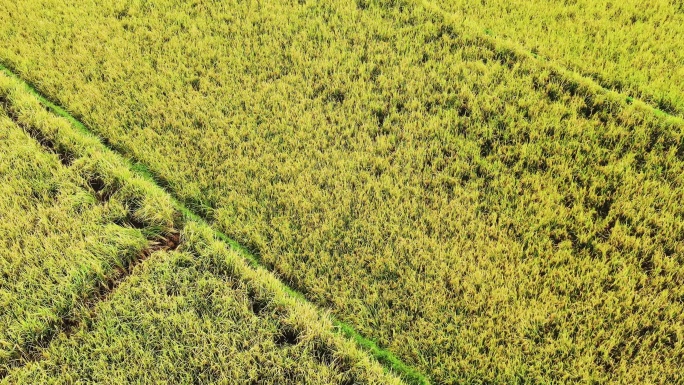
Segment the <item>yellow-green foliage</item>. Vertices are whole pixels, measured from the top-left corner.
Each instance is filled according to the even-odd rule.
[[[682,1],[660,0],[643,1],[637,0],[570,0],[553,2],[542,0],[509,1],[505,0],[472,1],[466,0],[426,0],[454,16],[459,22],[485,33],[521,44],[532,52],[590,76],[606,87],[623,91],[632,96],[644,99],[658,108],[680,115],[684,115],[684,9]]]
[[[69,126],[67,122],[48,113],[33,97],[3,74],[0,78],[0,263],[0,340],[0,374],[26,359],[36,347],[43,346],[62,325],[71,320],[107,281],[114,279],[147,247],[149,238],[162,234],[172,226],[172,208],[169,199],[144,189],[144,181],[138,180],[109,159],[95,152],[86,158],[77,152],[49,154],[25,132],[48,132]],[[144,228],[133,228],[130,222],[144,224]],[[46,144],[51,143],[41,135]]]
[[[99,204],[91,192],[79,186],[74,177],[61,166],[57,158],[41,151],[40,147],[0,111],[0,274],[2,281],[0,288],[0,360],[0,373],[20,358],[27,346],[38,344],[54,332],[55,325],[65,317],[69,317],[75,308],[85,301],[98,286],[118,268],[122,268],[146,246],[147,241],[140,231],[112,224],[112,219],[120,215],[121,203]]]
[[[118,149],[148,165],[176,195],[209,218],[215,226],[258,251],[263,262],[311,298],[441,383],[609,383],[664,383],[681,381],[684,337],[684,185],[682,120],[660,117],[638,102],[628,106],[625,100],[478,36],[413,3],[398,1],[228,1],[208,4],[176,1],[82,2],[45,1],[1,1],[8,14],[0,20],[0,58],[83,120]]]
[[[3,328],[0,335],[0,374],[6,384],[91,382],[112,383],[188,382],[322,384],[401,384],[399,380],[336,330],[329,316],[294,295],[268,271],[249,266],[247,261],[214,237],[214,231],[205,224],[181,223],[171,198],[160,189],[130,171],[127,163],[92,137],[46,110],[21,83],[0,73],[0,219],[0,273],[2,277],[0,311]],[[148,240],[156,241],[182,225],[181,245],[178,251],[154,253],[127,277],[123,277],[134,259],[150,252]],[[107,281],[124,280],[109,296]],[[41,147],[27,132],[42,141]]]
[[[189,223],[182,235],[183,243],[177,252],[156,252],[132,274],[108,299],[95,307],[93,316],[85,315],[78,330],[71,336],[60,335],[42,354],[43,359],[13,372],[5,379],[6,383],[41,383],[87,381],[102,384],[146,383],[317,384],[400,384],[397,379],[383,373],[382,368],[356,349],[352,343],[333,333],[330,321],[318,314],[314,308],[294,299],[283,291],[282,285],[267,272],[248,267],[242,258],[212,237],[213,232],[206,226]]]
[[[142,235],[101,221],[103,208],[95,204],[95,198],[66,179],[57,159],[41,152],[37,145],[0,111],[0,267],[2,282],[0,289],[0,361],[0,371],[4,371],[11,362],[16,359],[24,345],[38,343],[44,335],[50,333],[52,325],[63,317],[97,284],[93,282],[98,275],[104,275],[143,248],[146,242]]]

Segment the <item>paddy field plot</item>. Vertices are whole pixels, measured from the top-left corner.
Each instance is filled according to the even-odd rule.
[[[658,0],[645,2],[641,1],[582,0],[553,2],[536,0],[512,1],[429,0],[428,3],[476,29],[495,37],[517,43],[531,52],[548,60],[554,61],[594,79],[607,88],[620,91],[632,97],[639,98],[660,109],[679,116],[684,116],[684,3],[677,1]]]
[[[184,216],[170,196],[130,168],[128,163],[67,120],[53,114],[21,83],[0,73],[0,239],[0,301],[0,382],[8,384],[65,383],[221,383],[402,384],[399,379],[339,332],[328,315],[303,300],[265,270],[251,265],[241,253],[222,240],[205,224]]]
[[[256,253],[261,263],[317,305],[329,311],[437,383],[675,383],[682,380],[681,364],[684,353],[684,241],[683,207],[684,126],[674,107],[661,112],[649,97],[629,99],[610,90],[644,90],[643,95],[664,95],[676,105],[676,90],[630,78],[651,71],[620,64],[611,76],[625,80],[624,86],[611,85],[568,64],[577,56],[555,57],[552,65],[512,46],[450,16],[449,7],[414,1],[230,1],[218,3],[162,1],[150,2],[0,2],[7,10],[0,24],[0,61],[80,119],[117,151],[145,165],[171,193],[210,223]],[[662,68],[674,68],[663,55]],[[557,63],[566,64],[571,70],[558,70]]]

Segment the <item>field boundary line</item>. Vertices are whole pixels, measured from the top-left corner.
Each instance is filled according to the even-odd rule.
[[[107,140],[93,131],[72,115],[65,109],[42,94],[35,85],[21,77],[12,69],[0,61],[0,71],[19,82],[49,110],[56,115],[65,119],[81,133],[97,139],[102,146],[121,158],[131,171],[154,185],[168,195],[176,209],[189,220],[193,220],[210,228],[218,239],[224,242],[246,260],[249,266],[261,268],[273,274],[280,282],[287,293],[295,299],[304,303],[308,303],[316,309],[322,309],[319,305],[307,299],[305,295],[278,278],[274,271],[260,261],[258,257],[247,248],[216,228],[203,216],[190,209],[181,199],[177,198],[165,182],[143,163],[108,144]],[[362,335],[351,325],[338,319],[328,312],[335,328],[335,332],[353,341],[386,369],[394,373],[409,384],[425,385],[432,383],[427,376],[404,362],[390,351],[377,345],[375,341]]]
[[[578,83],[586,87],[592,93],[605,95],[622,105],[635,105],[650,112],[659,118],[671,119],[680,124],[684,125],[684,110],[680,115],[660,109],[650,103],[621,91],[617,91],[604,86],[596,79],[579,71],[568,68],[561,64],[557,60],[533,53],[521,44],[508,39],[489,34],[475,23],[468,20],[457,20],[456,16],[436,5],[430,0],[411,0],[415,4],[421,5],[427,10],[440,16],[444,22],[459,27],[462,31],[469,30],[473,39],[477,39],[496,51],[505,51],[513,53],[516,61],[527,61],[559,75],[565,80]]]

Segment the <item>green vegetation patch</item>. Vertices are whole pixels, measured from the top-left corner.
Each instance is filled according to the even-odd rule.
[[[305,295],[439,383],[675,383],[680,381],[684,342],[684,196],[684,130],[681,119],[665,116],[580,78],[570,77],[459,27],[418,4],[399,1],[300,1],[193,3],[158,0],[153,2],[8,2],[0,58],[54,100],[67,107],[113,147],[145,165],[182,201],[209,220],[213,225],[257,253],[260,261]]]
[[[383,369],[354,347],[353,343],[331,332],[332,324],[323,319],[315,309],[294,299],[283,292],[281,284],[265,271],[256,271],[247,266],[241,257],[213,238],[213,231],[206,226],[190,223],[181,235],[182,243],[176,252],[156,252],[135,270],[106,301],[95,306],[92,313],[83,315],[79,328],[70,336],[62,334],[42,353],[42,359],[14,371],[4,380],[8,383],[45,383],[86,381],[105,384],[142,383],[320,384],[400,384],[397,379],[383,373]]]
[[[484,33],[520,44],[534,54],[557,62],[596,80],[605,87],[624,92],[646,101],[657,108],[680,116],[684,116],[684,41],[681,37],[684,33],[684,4],[680,1],[659,0],[646,2],[635,0],[580,0],[552,2],[539,0],[509,1],[427,0],[453,16],[456,20]]]

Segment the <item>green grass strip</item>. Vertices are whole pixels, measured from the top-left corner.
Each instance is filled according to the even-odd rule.
[[[352,339],[360,346],[372,354],[372,356],[385,366],[391,368],[394,373],[399,373],[404,380],[413,384],[428,384],[430,383],[426,376],[407,365],[390,352],[381,348],[373,341],[359,334],[354,328],[347,324],[333,319],[334,324],[346,337]]]
[[[187,219],[196,221],[205,224],[211,228],[217,238],[223,241],[236,251],[253,267],[260,267],[270,271],[266,266],[262,264],[257,256],[247,248],[220,231],[215,229],[204,217],[194,212],[189,208],[171,192],[154,172],[144,164],[137,161],[132,161],[118,150],[106,144],[104,140],[66,110],[46,97],[38,91],[37,87],[22,78],[4,64],[0,62],[0,71],[24,85],[28,91],[52,112],[68,121],[83,134],[98,138],[102,146],[121,157],[128,165],[130,169],[168,194],[179,212]],[[339,333],[352,340],[379,362],[388,370],[398,375],[409,384],[423,385],[430,384],[428,377],[406,364],[391,352],[378,346],[376,342],[363,336],[350,325],[331,316],[334,325]],[[281,281],[286,292],[298,301],[309,302],[305,295]]]

